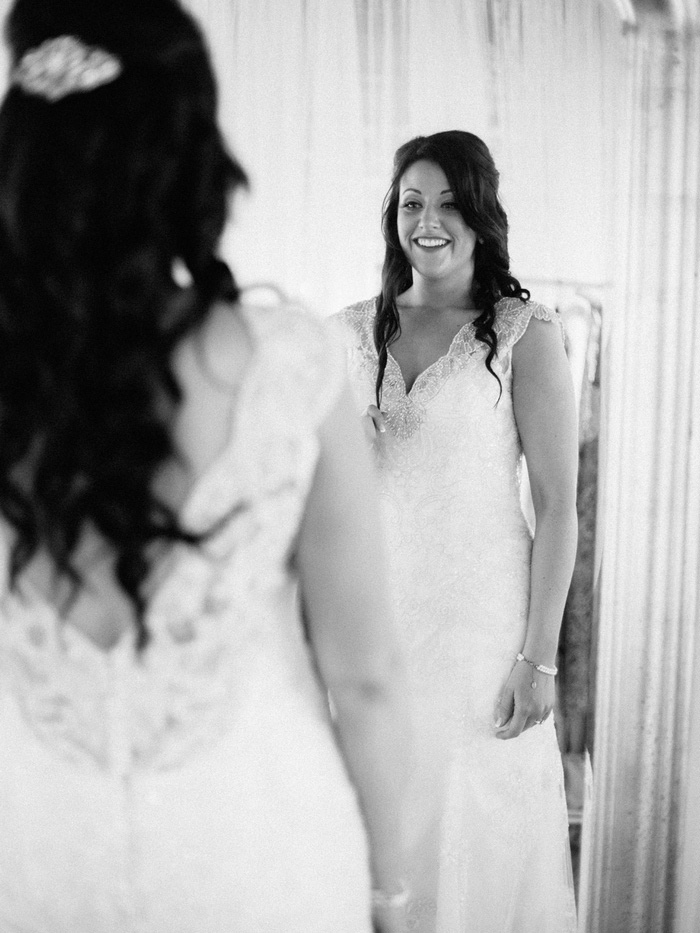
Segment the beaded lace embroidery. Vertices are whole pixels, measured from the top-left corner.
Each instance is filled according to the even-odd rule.
[[[425,420],[427,406],[451,375],[476,361],[482,365],[488,349],[475,336],[473,325],[468,322],[456,334],[448,351],[417,377],[411,389],[407,394],[400,367],[389,351],[382,389],[382,406],[388,427],[398,439],[407,440],[416,433]],[[505,298],[497,303],[495,327],[499,348],[494,365],[500,375],[508,370],[513,346],[523,335],[531,318],[561,322],[555,311],[530,300],[526,304],[516,298]],[[376,379],[377,355],[373,338],[373,324],[376,311],[376,298],[346,308],[341,317],[350,327],[355,335],[351,351],[351,366],[359,366]]]
[[[337,398],[343,368],[340,349],[317,320],[282,309],[265,309],[248,316],[259,345],[237,403],[236,429],[229,445],[195,487],[181,515],[187,526],[205,529],[230,512],[230,520],[201,548],[175,547],[155,573],[160,582],[149,602],[147,620],[153,639],[142,656],[136,655],[131,633],[105,653],[66,623],[60,623],[54,607],[26,588],[0,597],[0,685],[13,691],[27,723],[41,741],[65,758],[123,774],[135,769],[171,769],[226,733],[239,711],[239,696],[264,658],[269,658],[268,697],[304,690],[306,657],[301,630],[278,607],[289,600],[294,581],[289,559],[318,455],[317,425]],[[4,528],[0,527],[0,548],[6,545]]]

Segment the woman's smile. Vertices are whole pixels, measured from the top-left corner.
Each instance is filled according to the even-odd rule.
[[[422,249],[434,250],[443,248],[448,245],[450,241],[448,239],[428,237],[420,237],[413,240]]]

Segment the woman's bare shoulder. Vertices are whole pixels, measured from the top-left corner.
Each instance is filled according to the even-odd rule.
[[[178,347],[174,356],[174,365],[176,373],[181,380],[191,381],[193,377],[216,383],[220,391],[235,389],[253,351],[253,340],[246,314],[239,305],[218,301],[210,310],[203,324],[195,331],[187,335]]]

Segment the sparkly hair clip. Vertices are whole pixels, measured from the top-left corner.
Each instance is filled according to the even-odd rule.
[[[86,92],[115,80],[122,73],[122,64],[116,56],[100,48],[87,46],[77,37],[66,35],[47,40],[24,54],[11,76],[11,83],[18,86],[27,93],[43,97],[50,102],[54,102],[74,93]]]

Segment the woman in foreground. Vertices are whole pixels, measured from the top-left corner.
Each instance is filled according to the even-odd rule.
[[[224,148],[215,119],[215,84],[200,31],[175,0],[127,0],[105,5],[86,0],[17,0],[6,25],[13,61],[11,85],[0,111],[0,532],[4,570],[0,631],[0,932],[16,933],[370,933],[370,885],[375,885],[374,926],[385,933],[400,931],[402,863],[397,824],[406,741],[402,670],[387,610],[369,459],[342,380],[337,348],[317,322],[289,308],[258,310],[242,304],[232,274],[215,256],[230,194],[246,177]],[[295,596],[300,586],[309,633],[305,640]],[[192,280],[180,288],[172,271],[179,265]],[[326,689],[333,696],[335,723],[327,716]]]

